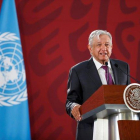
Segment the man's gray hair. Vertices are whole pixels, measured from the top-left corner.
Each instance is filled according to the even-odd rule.
[[[109,36],[111,41],[111,46],[112,44],[112,37],[110,33],[105,30],[96,30],[92,32],[91,33],[89,36],[89,45],[91,46],[93,42],[93,38],[95,37],[99,38],[100,35],[108,35]]]

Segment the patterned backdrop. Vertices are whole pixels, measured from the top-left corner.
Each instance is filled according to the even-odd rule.
[[[140,38],[139,34],[140,30],[140,0],[74,0],[16,0],[16,4],[22,43],[26,70],[28,89],[29,103],[31,134],[33,140],[75,140],[76,122],[67,115],[65,111],[65,106],[67,83],[69,69],[78,62],[91,58],[87,48],[89,33],[96,29],[103,29],[109,31],[113,37],[113,51],[112,58],[120,59],[129,63],[132,76],[140,80],[140,65],[138,61],[140,60]],[[2,1],[0,0],[0,6]]]

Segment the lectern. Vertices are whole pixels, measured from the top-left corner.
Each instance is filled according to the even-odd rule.
[[[122,85],[103,85],[94,93],[92,95],[88,100],[84,102],[82,106],[81,105],[80,110],[82,117],[83,120],[89,118],[89,117],[94,119],[92,120],[101,119],[108,119],[108,139],[111,140],[132,140],[134,139],[133,135],[135,132],[140,130],[140,122],[138,121],[139,119],[137,114],[130,111],[126,106],[123,99],[123,93],[126,86]],[[135,140],[140,140],[140,133],[138,133],[135,138]],[[125,128],[126,129],[122,129],[122,127],[124,122]],[[125,137],[127,136],[126,133],[129,133],[129,138]],[[136,126],[132,128],[134,129],[132,131],[131,126],[134,126]],[[134,123],[136,123],[139,125],[134,125]],[[118,126],[118,120],[119,122],[119,127]],[[127,132],[128,131],[130,131],[131,129],[131,132]],[[119,129],[119,133],[118,130],[118,128]],[[133,134],[131,135],[130,133],[131,133]]]

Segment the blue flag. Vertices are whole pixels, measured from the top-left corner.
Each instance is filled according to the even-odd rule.
[[[0,140],[30,140],[30,127],[29,122],[28,101],[27,94],[26,79],[25,70],[22,51],[20,37],[17,18],[16,10],[15,5],[15,1],[13,0],[3,0],[3,1],[0,14]]]

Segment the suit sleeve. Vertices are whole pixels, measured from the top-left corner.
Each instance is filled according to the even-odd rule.
[[[82,104],[82,90],[79,78],[77,73],[75,69],[73,68],[72,68],[69,73],[69,76],[67,90],[67,94],[66,107],[66,111],[68,114],[69,115],[73,118],[72,114],[71,113],[71,106],[73,103]]]

